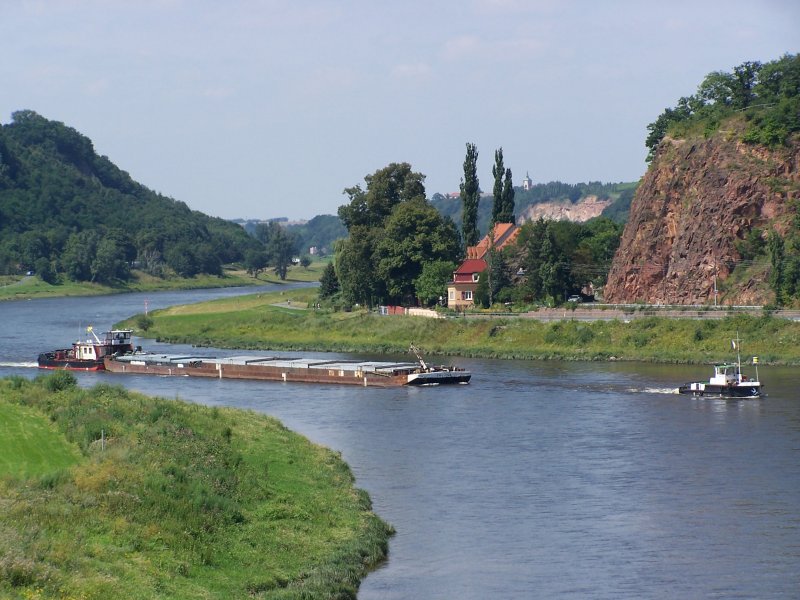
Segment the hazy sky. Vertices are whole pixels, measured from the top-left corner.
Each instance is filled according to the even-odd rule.
[[[408,162],[425,176],[428,195],[458,191],[467,141],[478,144],[480,186],[491,191],[493,152],[500,146],[517,185],[528,171],[534,182],[634,181],[644,173],[646,126],[682,96],[693,94],[706,74],[751,60],[768,61],[800,50],[800,3],[795,0],[624,1],[490,0],[341,0],[0,0],[0,122],[8,123],[14,110],[29,109],[73,127],[93,140],[95,148],[143,184],[203,212],[227,218],[309,217],[334,213],[346,200],[341,191],[391,162]]]

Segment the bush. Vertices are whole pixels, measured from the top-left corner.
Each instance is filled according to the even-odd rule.
[[[77,386],[77,380],[74,374],[69,371],[63,370],[59,370],[49,375],[37,377],[37,381],[41,381],[46,389],[50,391],[55,392],[72,388]]]

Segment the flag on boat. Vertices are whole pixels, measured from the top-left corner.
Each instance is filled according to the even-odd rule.
[[[758,358],[757,356],[753,356],[752,359],[752,363],[754,364],[758,364]]]
[[[736,340],[731,340],[732,349],[735,350],[737,349]]]

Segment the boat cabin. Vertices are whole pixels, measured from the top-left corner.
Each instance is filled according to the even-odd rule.
[[[738,364],[722,364],[714,366],[714,375],[709,382],[712,385],[719,385],[723,386],[734,385],[740,382],[741,378],[740,370]]]

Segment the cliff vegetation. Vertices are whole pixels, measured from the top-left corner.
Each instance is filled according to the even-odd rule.
[[[800,128],[800,55],[787,55],[770,63],[745,62],[730,73],[713,72],[704,79],[695,95],[681,98],[676,107],[667,109],[648,127],[649,169],[638,187],[605,290],[605,299],[612,302],[642,302],[676,304],[762,304],[797,305],[800,301]]]

